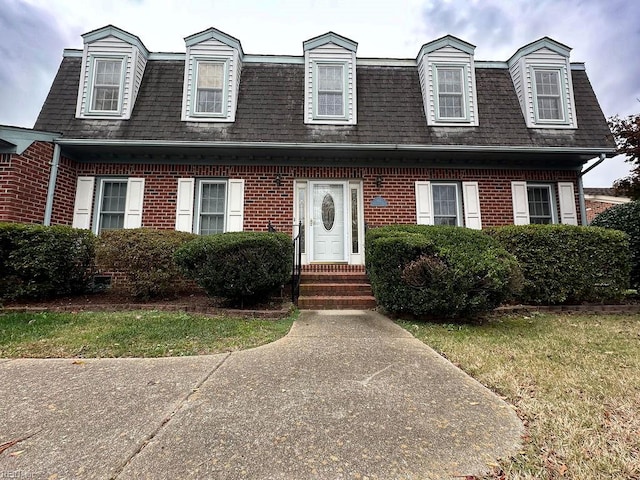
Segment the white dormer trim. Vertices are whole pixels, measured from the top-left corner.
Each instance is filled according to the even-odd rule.
[[[236,113],[240,79],[244,54],[239,40],[214,28],[210,28],[204,31],[192,35],[185,38],[186,50],[182,110],[181,117],[182,121],[199,122],[234,122]],[[222,65],[222,108],[207,112],[198,110],[197,105],[198,78],[200,66],[208,63]]]
[[[347,125],[357,125],[356,63],[356,57],[357,43],[331,32],[322,35],[303,42],[305,70],[304,99],[304,122],[308,124]],[[333,74],[333,82],[325,82],[323,72]],[[328,109],[325,101],[333,95],[334,101],[333,105]],[[332,83],[329,87],[321,84]],[[324,101],[321,97],[324,93]]]
[[[478,126],[479,122],[477,100],[474,55],[475,46],[449,35],[422,46],[416,61],[419,74],[427,124],[431,126]],[[449,83],[450,91],[441,91],[440,86]],[[446,100],[452,102],[447,109],[444,104]],[[459,89],[455,88],[456,82],[460,85]]]
[[[519,49],[507,62],[514,85],[527,126],[532,128],[577,129],[577,122],[571,73],[572,67],[569,57],[571,48],[547,37],[544,37]],[[539,98],[546,92],[539,91],[535,75],[542,81],[552,84],[552,95],[544,95],[553,107],[551,111],[541,112],[538,104],[544,100]],[[557,104],[552,98],[557,98]]]
[[[139,38],[114,26],[110,25],[82,35],[84,42],[81,71],[76,109],[76,118],[107,119],[129,119],[132,113],[147,62],[150,54]],[[119,74],[110,75],[107,84],[99,83],[105,79],[104,75],[98,73],[98,68],[103,72],[114,68],[119,70]],[[113,101],[104,101],[105,95],[110,97]],[[111,93],[105,93],[108,89]]]

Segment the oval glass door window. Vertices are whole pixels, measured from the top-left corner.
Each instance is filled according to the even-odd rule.
[[[324,197],[322,203],[322,220],[325,230],[329,231],[333,228],[335,220],[335,203],[333,198],[328,192]]]

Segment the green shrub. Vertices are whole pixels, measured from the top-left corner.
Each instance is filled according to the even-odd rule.
[[[0,223],[0,300],[9,300],[19,298],[42,298],[86,292],[92,283],[94,269],[94,249],[95,237],[91,232],[63,226],[46,227],[39,225],[31,225],[8,223]]]
[[[291,237],[281,233],[249,232],[231,232],[200,237],[179,249],[175,256],[176,262],[183,270],[185,274],[197,282],[210,296],[223,297],[238,305],[242,305],[260,300],[287,282],[290,277],[293,251]]]
[[[113,230],[102,232],[98,238],[96,253],[96,259],[99,267],[108,271],[122,273],[126,280],[125,285],[132,295],[138,298],[145,299],[176,294],[178,289],[184,286],[185,280],[173,257],[176,250],[184,244],[197,238],[195,234],[168,230],[140,229],[131,229]]]
[[[628,203],[617,205],[612,207],[598,215],[592,222],[592,225],[606,228],[619,230],[625,232],[629,238],[629,245],[631,256],[631,284],[636,288],[640,288],[640,200]]]
[[[486,231],[502,244],[519,261],[524,277],[524,287],[518,298],[522,302],[536,304],[551,304],[612,301],[620,298],[628,286],[629,270],[629,251],[626,237],[623,233],[600,228],[563,225],[524,225],[522,226],[508,226],[489,229]]]
[[[368,230],[366,239],[367,269],[375,297],[379,304],[389,311],[443,317],[463,317],[489,311],[499,305],[519,289],[521,278],[517,262],[496,241],[479,231],[456,227],[412,225],[397,225]]]

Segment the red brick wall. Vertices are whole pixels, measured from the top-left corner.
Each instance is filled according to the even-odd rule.
[[[587,220],[589,225],[597,215],[616,205],[617,204],[602,201],[594,200],[585,200],[586,212]]]
[[[405,168],[345,167],[299,167],[257,166],[167,165],[148,164],[134,165],[104,164],[80,164],[76,173],[80,176],[97,176],[120,175],[145,178],[145,193],[143,209],[143,226],[162,229],[173,229],[175,225],[177,179],[184,177],[217,177],[242,178],[245,182],[244,229],[248,231],[266,231],[269,220],[278,231],[291,232],[293,215],[293,183],[295,179],[363,179],[365,220],[371,227],[393,223],[416,223],[414,181],[422,180],[479,181],[482,222],[484,226],[504,225],[513,223],[513,212],[511,190],[511,181],[574,182],[577,202],[577,173],[570,171],[499,170],[479,169]],[[388,203],[388,207],[371,207],[371,200],[380,194]],[[54,209],[54,218],[69,218],[69,214],[63,214]],[[274,181],[278,172],[281,176],[281,185],[277,186]],[[377,176],[383,177],[381,188],[376,187]]]
[[[35,142],[20,155],[15,154],[9,155],[9,162],[5,161],[7,156],[3,156],[3,160],[0,164],[0,221],[8,221],[26,223],[43,223],[50,170],[50,162],[53,156],[53,144],[45,142]]]
[[[73,210],[75,199],[75,194],[77,177],[76,168],[76,163],[68,158],[61,156],[58,170],[51,223],[53,225],[71,225],[73,220]]]

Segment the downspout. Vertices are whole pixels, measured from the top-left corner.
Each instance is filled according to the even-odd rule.
[[[599,160],[592,165],[588,168],[580,173],[578,177],[579,202],[580,206],[582,225],[587,226],[586,206],[585,202],[583,184],[583,176],[592,170],[600,164],[606,159],[606,154],[602,153],[601,152]]]
[[[60,157],[60,148],[59,144],[55,143],[52,161],[50,164],[51,168],[44,215],[44,220],[43,224],[47,226],[51,225],[51,221],[53,205],[54,196],[57,179]]]

